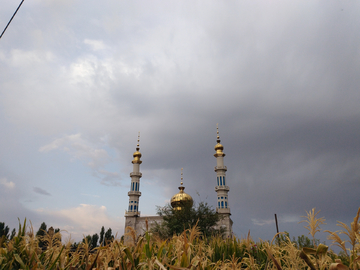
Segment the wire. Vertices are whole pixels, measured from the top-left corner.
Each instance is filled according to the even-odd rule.
[[[24,1],[25,0],[22,0],[18,7],[14,13],[10,20],[3,31],[0,36],[0,40],[1,38],[10,24],[14,17]]]

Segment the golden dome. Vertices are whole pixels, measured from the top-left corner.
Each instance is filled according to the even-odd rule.
[[[217,143],[214,148],[216,151],[219,150],[223,150],[224,148],[222,144],[218,143]]]
[[[184,192],[185,187],[183,186],[183,182],[182,171],[181,174],[181,185],[179,188],[180,191],[172,197],[170,202],[172,207],[176,210],[181,210],[184,206],[188,207],[192,207],[193,205],[193,201],[192,197],[188,194]]]
[[[181,210],[184,206],[188,207],[192,207],[193,205],[193,200],[191,196],[183,191],[184,190],[180,190],[180,192],[174,195],[171,199],[171,206],[176,210]]]
[[[132,161],[133,165],[135,163],[141,164],[142,162],[140,159],[142,155],[141,154],[138,150],[140,149],[138,147],[136,153],[135,151],[133,155],[134,159]]]
[[[141,158],[142,155],[141,154],[139,151],[135,151],[137,152],[134,152],[133,156],[134,158],[137,157]],[[138,149],[137,148],[137,150],[138,150]]]

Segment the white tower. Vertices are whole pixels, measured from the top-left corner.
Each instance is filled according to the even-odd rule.
[[[139,197],[141,196],[140,187],[140,178],[142,177],[142,173],[140,171],[140,164],[143,162],[139,159],[141,158],[141,154],[139,151],[139,146],[140,132],[139,132],[137,145],[136,150],[133,155],[134,159],[132,160],[133,166],[133,172],[130,173],[131,181],[130,191],[128,192],[129,200],[129,204],[128,209],[125,213],[126,218],[127,217],[136,217],[140,216],[139,205]]]
[[[226,185],[226,174],[227,168],[224,164],[224,159],[225,153],[223,153],[224,146],[220,144],[220,138],[219,134],[218,125],[217,126],[217,144],[215,145],[215,149],[216,153],[214,155],[216,159],[217,163],[215,167],[215,171],[217,176],[217,185],[215,186],[215,190],[217,194],[217,206],[216,211],[224,217],[220,222],[219,226],[224,226],[226,229],[226,236],[230,236],[232,233],[232,221],[230,217],[231,214],[228,199],[229,186]]]
[[[217,143],[215,147],[216,154],[215,152],[214,156],[216,157],[217,163],[216,168],[215,166],[215,171],[217,175],[217,185],[215,188],[215,190],[217,194],[217,203],[218,201],[217,208],[217,212],[220,213],[229,213],[230,215],[230,209],[228,201],[228,194],[229,188],[226,184],[226,174],[227,168],[224,164],[224,158],[225,154],[223,152],[223,145],[220,144],[220,140],[218,126],[217,128]]]

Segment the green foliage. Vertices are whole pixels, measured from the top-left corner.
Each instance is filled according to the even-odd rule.
[[[4,236],[4,237],[8,239],[9,237],[9,228],[7,225],[6,227],[4,222],[0,222],[0,237]]]
[[[87,243],[90,249],[91,250],[92,250],[97,247],[98,247],[99,234],[96,233],[91,236],[91,235],[84,236],[82,243]],[[104,227],[102,227],[101,232],[104,232],[104,237],[102,241],[100,241],[100,244],[104,244],[102,245],[105,246],[114,240],[114,236],[112,234],[112,229],[110,228],[105,232]],[[75,248],[77,247],[75,244],[73,248]]]
[[[47,231],[47,226],[45,222],[42,222],[36,234],[36,235],[38,238],[39,239],[45,236],[45,235]],[[45,247],[45,241],[41,240],[39,240],[39,247],[41,248]]]
[[[99,239],[99,236],[96,232],[91,238],[91,247],[92,249],[97,247],[97,243]]]
[[[105,229],[103,225],[100,232],[100,238],[99,242],[100,246],[103,245],[104,245],[104,239]]]
[[[204,237],[218,234],[222,235],[224,233],[224,229],[215,229],[216,224],[220,220],[221,216],[210,206],[207,203],[201,202],[196,206],[185,206],[180,210],[176,210],[169,204],[164,207],[157,207],[157,214],[163,217],[163,222],[160,224],[155,224],[151,231],[155,233],[163,239],[169,238],[173,235],[179,235],[185,230],[189,229],[195,226],[197,226],[199,230]]]
[[[296,247],[300,249],[304,247],[313,248],[315,248],[314,243],[315,241],[315,245],[318,246],[320,244],[320,240],[318,239],[314,239],[314,241],[313,241],[308,237],[304,235],[300,235],[302,236],[298,236],[296,240],[294,236],[292,241],[296,246]]]
[[[300,235],[302,236],[298,236],[297,238],[293,237],[291,243],[293,243],[294,244],[296,248],[301,249],[304,247],[309,248],[315,248],[314,244],[314,242],[317,247],[320,243],[320,240],[318,239],[314,239],[312,240],[308,237],[304,235]],[[283,245],[290,242],[290,237],[289,233],[285,231],[285,232],[278,234],[275,240],[276,244],[279,245]]]
[[[84,237],[82,241],[84,243],[91,243],[91,235],[88,235]]]
[[[112,234],[112,229],[110,228],[106,231],[105,236],[105,243],[107,244],[113,241],[114,237]]]
[[[38,248],[38,238],[42,236],[45,238],[54,236],[53,231],[51,231],[51,235],[47,235],[49,234],[35,236],[31,226],[29,232],[26,231],[26,218],[22,226],[19,220],[19,229],[17,234],[10,240],[5,248],[0,248],[0,269],[38,269],[47,269],[52,270],[57,266],[65,246],[61,246],[59,237],[54,237],[55,242],[48,245],[48,250],[44,252]],[[50,250],[49,246],[53,246]],[[49,241],[45,242],[49,243]]]
[[[0,248],[9,238],[9,228],[7,225],[6,227],[4,222],[0,222]]]
[[[325,269],[326,267],[326,262],[327,258],[331,258],[327,255],[328,251],[328,246],[327,246],[323,244],[319,244],[316,249],[314,248],[308,248],[306,247],[302,248],[301,253],[300,251],[299,257],[304,260],[304,262],[308,265],[311,270],[321,269]],[[313,258],[313,261],[310,257],[311,254]]]

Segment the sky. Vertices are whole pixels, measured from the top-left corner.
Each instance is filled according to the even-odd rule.
[[[0,41],[0,221],[15,229],[26,218],[37,230],[42,222],[62,230],[63,234],[78,241],[85,235],[99,233],[102,226],[121,237],[124,230],[124,213],[127,208],[132,156],[140,133],[140,150],[142,154],[140,211],[142,216],[156,215],[156,206],[164,206],[179,189],[181,168],[183,168],[185,190],[197,202],[204,201],[216,208],[216,182],[214,150],[217,122],[224,150],[234,234],[243,238],[250,232],[254,239],[271,240],[276,232],[274,213],[278,216],[279,231],[288,231],[292,237],[309,233],[300,222],[313,207],[326,219],[323,230],[338,230],[337,220],[350,224],[360,206],[360,34],[360,1],[279,0],[199,1],[159,1],[27,0],[23,4]],[[0,28],[4,28],[21,1],[1,1]],[[316,236],[324,242],[327,234],[321,233]]]

